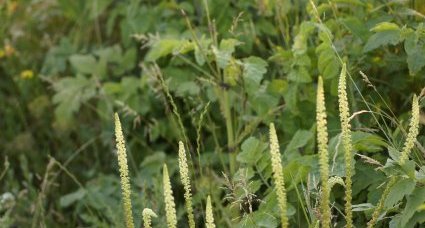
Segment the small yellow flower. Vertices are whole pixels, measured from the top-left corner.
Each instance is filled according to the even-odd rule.
[[[4,48],[4,52],[6,56],[6,57],[10,57],[11,56],[15,53],[15,49],[10,44],[6,44]]]
[[[18,2],[16,1],[10,1],[7,6],[7,11],[9,16],[13,14],[16,10],[18,6]]]
[[[30,79],[34,77],[34,72],[31,70],[25,70],[21,72],[20,75],[21,79]]]

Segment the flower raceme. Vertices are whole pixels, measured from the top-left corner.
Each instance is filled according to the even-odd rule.
[[[163,169],[163,189],[165,205],[166,219],[168,228],[176,228],[177,226],[177,219],[175,205],[172,189],[168,171],[166,164],[164,164]]]
[[[193,216],[192,199],[191,188],[187,160],[184,145],[182,141],[180,141],[179,144],[179,160],[179,165],[181,180],[184,187],[185,192],[184,195],[187,213],[188,217],[189,225],[190,228],[195,228],[194,215]]]
[[[319,156],[320,173],[321,181],[321,192],[322,190],[320,201],[322,217],[321,219],[323,228],[327,228],[330,227],[331,219],[331,213],[329,203],[330,192],[329,183],[329,169],[328,146],[328,138],[325,101],[322,77],[320,75],[318,82],[317,95],[316,112],[317,132],[317,136]]]
[[[341,72],[339,80],[338,89],[338,98],[341,127],[342,131],[341,134],[344,150],[345,170],[346,174],[345,185],[345,206],[346,228],[351,228],[352,226],[352,189],[352,148],[353,150],[351,135],[351,127],[349,121],[349,107],[347,94],[346,87],[346,78],[347,72],[346,65],[344,62]]]
[[[119,169],[121,181],[121,187],[123,200],[123,204],[126,223],[127,228],[134,228],[133,217],[132,213],[131,192],[128,170],[126,150],[125,146],[125,142],[119,117],[117,113],[115,113],[115,127],[116,143]]]
[[[287,205],[286,192],[284,184],[284,178],[282,173],[282,169],[280,153],[279,144],[274,124],[272,122],[270,125],[270,148],[272,168],[273,173],[273,177],[275,185],[275,189],[280,209],[281,215],[281,222],[282,228],[288,227],[288,219],[286,214],[287,212]]]

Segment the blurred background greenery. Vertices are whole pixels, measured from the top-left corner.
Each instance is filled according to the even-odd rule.
[[[206,196],[211,193],[218,227],[276,227],[279,221],[276,198],[272,191],[267,139],[267,124],[275,121],[281,145],[290,204],[289,213],[291,222],[305,228],[317,219],[317,183],[311,180],[318,177],[315,137],[315,91],[317,76],[322,74],[325,79],[333,163],[332,175],[344,176],[343,157],[337,151],[340,128],[336,100],[337,78],[343,61],[347,61],[351,79],[349,91],[352,112],[364,110],[378,114],[376,119],[365,112],[355,116],[353,121],[355,150],[384,164],[391,148],[400,149],[403,142],[413,93],[420,94],[425,81],[425,50],[425,1],[336,0],[314,1],[316,9],[306,0],[295,1],[287,0],[123,0],[0,0],[0,184],[1,203],[0,212],[2,227],[122,227],[123,223],[113,131],[113,112],[120,114],[127,143],[136,223],[140,224],[141,211],[145,207],[151,207],[160,217],[152,222],[159,227],[164,224],[161,176],[162,163],[167,163],[172,176],[177,177],[177,141],[183,140],[190,151],[196,221],[203,222]],[[376,204],[382,189],[376,189],[386,177],[382,172],[375,171],[373,166],[356,157],[356,174],[354,178],[354,202]],[[185,227],[186,221],[182,196],[183,188],[177,178],[172,178],[178,209],[179,226]],[[364,224],[370,214],[370,208],[359,206],[354,223]],[[337,186],[334,195],[336,209],[343,207],[343,189]],[[421,167],[425,159],[419,148],[415,154],[416,163]],[[335,222],[343,223],[343,215],[336,213]],[[419,142],[425,142],[425,137],[419,137]],[[368,76],[362,77],[359,70]]]

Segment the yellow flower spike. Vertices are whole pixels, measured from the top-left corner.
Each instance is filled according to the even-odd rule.
[[[167,167],[165,163],[164,165],[163,170],[163,186],[165,205],[166,217],[168,228],[176,228],[177,226],[177,219],[175,205],[172,189],[170,180]]]
[[[340,116],[341,126],[342,132],[341,133],[343,146],[344,148],[345,172],[346,176],[345,181],[345,208],[346,228],[353,228],[352,219],[352,148],[353,150],[351,135],[351,127],[349,121],[349,107],[346,88],[346,74],[347,72],[346,65],[344,62],[341,72],[339,80],[338,89],[338,99]]]
[[[288,227],[287,209],[287,205],[286,192],[284,184],[284,178],[282,172],[282,167],[280,153],[279,144],[274,124],[270,122],[270,148],[273,176],[277,198],[278,199],[279,205],[281,212],[281,224],[282,228]]]
[[[195,228],[195,224],[192,205],[192,198],[190,180],[188,167],[184,145],[182,141],[180,141],[179,144],[179,165],[181,180],[184,187],[185,192],[184,195],[185,200],[188,219],[189,225],[190,228]]]
[[[216,227],[214,223],[213,211],[212,207],[211,200],[210,196],[208,195],[207,199],[206,212],[206,228],[214,228]]]
[[[321,181],[321,191],[322,191],[320,199],[321,201],[321,212],[322,216],[321,220],[323,228],[327,228],[330,227],[331,219],[331,213],[329,203],[330,194],[329,181],[329,169],[328,146],[328,138],[325,101],[322,76],[320,76],[318,81],[317,96],[316,110],[317,132],[317,136],[319,156],[319,160]]]
[[[128,170],[126,150],[125,146],[125,142],[120,121],[119,117],[117,113],[115,113],[115,127],[116,143],[118,159],[119,170],[121,179],[121,185],[123,201],[124,212],[126,220],[126,224],[127,228],[134,228],[131,199],[131,193]]]
[[[21,79],[30,79],[34,77],[34,72],[31,70],[25,70],[21,72],[20,75]]]
[[[415,142],[418,134],[419,132],[419,120],[420,112],[418,99],[416,95],[413,96],[412,111],[412,116],[409,127],[409,131],[400,157],[399,164],[402,165],[408,160],[409,156],[410,153],[413,148]]]
[[[144,225],[144,228],[152,228],[151,223],[151,218],[153,217],[157,217],[156,213],[150,209],[149,208],[145,208],[142,213]]]

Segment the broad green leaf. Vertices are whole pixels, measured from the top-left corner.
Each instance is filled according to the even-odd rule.
[[[389,44],[394,45],[398,44],[401,40],[400,34],[400,30],[385,30],[387,31],[378,32],[374,34],[370,37],[369,38],[363,49],[363,52],[368,52],[382,46],[388,45]]]
[[[82,200],[85,196],[87,191],[81,188],[80,189],[72,193],[70,193],[61,197],[60,197],[59,201],[59,205],[63,208],[67,207],[76,202],[77,201]]]
[[[245,77],[249,80],[255,82],[253,83],[259,84],[262,79],[263,75],[267,72],[266,66],[267,68],[267,62],[262,59],[258,57],[249,57],[243,60],[244,72],[244,77]]]
[[[284,153],[288,160],[292,160],[290,159],[295,157],[292,156],[296,156],[296,157],[300,155],[298,151],[298,150],[307,145],[307,143],[313,139],[314,135],[311,131],[305,130],[298,130],[294,135],[288,145],[287,145]],[[295,153],[296,155],[293,154]]]
[[[398,202],[404,198],[404,196],[410,195],[413,191],[415,187],[416,183],[412,180],[408,178],[407,178],[397,181],[391,188],[390,192],[387,198],[386,197],[385,206],[386,208],[390,208],[392,207]]]
[[[338,59],[333,49],[330,44],[326,41],[321,44],[316,48],[316,52],[318,56],[318,64],[317,64],[319,71],[322,75],[324,79],[329,79],[334,78],[339,74],[340,70],[340,64]]]
[[[150,62],[156,61],[156,60],[160,58],[168,55],[172,53],[175,48],[182,44],[183,41],[175,39],[161,39],[153,44],[150,49],[145,58],[145,61]]]
[[[400,30],[399,26],[396,24],[389,22],[382,22],[376,25],[372,28],[371,27],[370,31],[377,32],[381,32],[391,30]]]
[[[259,141],[256,137],[250,137],[244,141],[241,146],[241,151],[237,156],[237,160],[240,162],[250,164],[255,164],[261,157],[264,150],[267,146],[267,145]]]
[[[417,210],[419,206],[425,202],[425,188],[423,187],[417,187],[409,197],[407,197],[407,202],[405,207],[403,211],[401,212],[400,217],[399,226],[400,227],[405,227],[405,226],[413,216]]]

